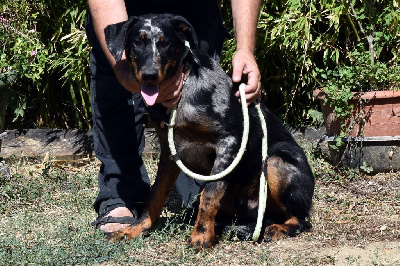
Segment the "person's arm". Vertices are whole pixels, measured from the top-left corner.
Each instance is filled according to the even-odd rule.
[[[248,75],[248,79],[247,86],[245,87],[247,103],[254,102],[260,95],[260,74],[258,66],[254,56],[254,53],[256,41],[256,33],[259,13],[260,11],[261,0],[231,0],[233,19],[233,24],[235,32],[235,37],[237,44],[236,52],[232,60],[233,70],[232,78],[234,82],[240,82],[243,73],[244,74]]]
[[[141,86],[136,80],[124,52],[122,56],[121,61],[117,62],[108,49],[106,43],[104,30],[106,26],[127,20],[128,16],[124,1],[125,0],[88,0],[89,7],[96,35],[104,53],[113,69],[118,81],[129,91],[140,94],[141,90]],[[157,101],[168,107],[173,106],[179,99],[180,95],[180,91],[182,87],[183,77],[183,73],[177,73],[177,76],[163,82]]]
[[[120,61],[117,63],[115,59],[109,51],[106,43],[104,30],[106,26],[127,20],[128,16],[125,5],[124,0],[88,0],[89,8],[91,15],[96,36],[102,49],[115,73],[116,76],[119,82],[128,90],[135,93],[140,93],[140,85],[136,81],[129,69],[129,65],[124,53]]]

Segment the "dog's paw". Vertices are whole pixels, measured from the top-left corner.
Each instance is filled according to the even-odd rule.
[[[288,235],[287,228],[284,226],[278,224],[274,224],[269,226],[265,229],[264,237],[264,241],[267,242],[275,242],[284,238]]]
[[[137,238],[143,235],[147,235],[148,231],[141,228],[142,227],[136,226],[128,226],[128,227],[121,229],[118,231],[106,234],[106,240],[110,242],[115,242],[123,240],[130,240],[134,238]]]
[[[207,232],[201,233],[195,233],[193,231],[189,239],[188,240],[188,246],[195,249],[197,253],[203,251],[212,247],[213,246],[215,237],[214,234],[208,233]]]

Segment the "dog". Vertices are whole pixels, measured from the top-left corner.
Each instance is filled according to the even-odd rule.
[[[235,96],[238,87],[222,69],[216,61],[199,51],[197,38],[194,29],[184,17],[168,14],[151,14],[138,17],[131,17],[127,21],[107,26],[105,30],[107,47],[116,60],[120,61],[124,51],[137,81],[141,84],[142,96],[151,110],[162,82],[177,73],[182,65],[188,76],[182,89],[174,127],[174,135],[177,154],[187,168],[198,174],[207,175],[220,173],[230,165],[238,152],[243,132],[243,116],[240,103]],[[230,217],[251,224],[256,220],[259,197],[260,174],[264,171],[268,184],[266,208],[261,235],[259,241],[275,241],[287,235],[293,236],[312,227],[309,218],[314,188],[314,177],[303,151],[277,117],[262,105],[262,112],[267,124],[268,158],[264,163],[262,157],[262,140],[263,136],[260,119],[254,105],[250,105],[248,110],[250,119],[250,130],[246,149],[239,163],[231,173],[218,181],[206,182],[200,194],[197,217],[188,245],[199,251],[212,247],[215,241],[215,223],[217,215],[226,218]],[[150,111],[150,115],[159,139],[161,149],[159,167],[155,183],[144,211],[135,223],[112,234],[111,238],[115,240],[125,236],[129,239],[138,237],[143,233],[149,230],[158,219],[164,203],[180,172],[175,162],[171,160],[167,137],[167,129],[162,126],[164,119]],[[185,42],[190,44],[190,49],[186,48]]]

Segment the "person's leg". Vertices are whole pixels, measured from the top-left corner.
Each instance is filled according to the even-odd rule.
[[[92,48],[90,61],[92,74],[90,86],[93,122],[93,135],[96,157],[102,162],[98,176],[99,193],[94,205],[96,211],[100,218],[109,215],[114,217],[127,216],[137,216],[150,191],[149,179],[141,157],[144,147],[143,120],[145,108],[140,95],[133,95],[122,87],[116,79],[110,66],[95,38],[92,26],[89,19],[86,26],[88,38]],[[103,225],[101,229],[105,231],[114,231],[108,227]],[[102,221],[98,219],[96,225],[101,225]],[[111,227],[120,225],[113,223]]]
[[[114,149],[114,140],[120,143],[125,149],[131,146],[127,144],[128,138],[120,136],[121,130],[115,123],[129,124],[129,118],[118,120],[111,119],[116,117],[116,113],[122,113],[125,111],[110,111],[115,114],[108,116],[101,112],[103,106],[109,106],[112,102],[116,102],[112,105],[122,108],[128,97],[114,88],[120,87],[114,81],[104,80],[104,77],[113,77],[113,72],[101,51],[96,41],[90,20],[87,26],[88,39],[93,48],[92,50],[91,67],[93,80],[91,84],[93,120],[94,135],[96,147],[96,155],[102,162],[101,169],[99,175],[99,184],[100,192],[95,204],[96,211],[102,216],[109,215],[114,216],[115,212],[122,209],[123,216],[127,216],[125,207],[132,208],[133,203],[129,199],[129,194],[135,195],[135,188],[139,188],[139,190],[148,193],[149,189],[140,189],[141,182],[147,183],[148,179],[141,161],[132,160],[131,165],[135,165],[136,174],[123,170],[125,164],[123,158],[127,155],[123,153],[118,156],[119,152]],[[200,39],[200,46],[218,61],[226,31],[222,24],[222,19],[219,12],[211,12],[214,19],[205,20],[213,26],[211,32],[209,26],[205,26],[194,17],[192,18],[186,13],[188,9],[183,9],[186,11],[181,14],[188,18],[190,22],[198,26],[196,30]],[[181,174],[177,182],[177,188],[186,206],[190,206],[202,185],[202,182],[197,182]],[[143,138],[143,133],[138,132],[137,137],[137,144],[142,142],[140,138]],[[106,132],[111,128],[115,128],[117,134]],[[98,86],[104,86],[103,90],[98,91]],[[128,127],[122,126],[122,132]],[[139,164],[141,175],[137,170]],[[131,177],[140,175],[141,178]],[[99,109],[96,116],[95,109]],[[138,150],[131,147],[130,150]],[[107,93],[111,93],[113,95],[106,95]],[[132,134],[130,138],[135,138]],[[137,125],[141,124],[136,121]],[[114,99],[110,101],[106,99]],[[111,122],[109,126],[107,122]],[[141,152],[139,152],[139,159]]]
[[[93,119],[93,133],[96,155],[98,159],[102,162],[98,176],[99,193],[94,205],[96,211],[100,217],[105,216],[109,213],[112,216],[128,216],[126,210],[122,209],[122,213],[110,212],[119,207],[126,207],[137,217],[140,210],[143,204],[146,200],[149,192],[149,180],[141,156],[144,146],[144,141],[142,121],[144,110],[142,99],[136,95],[132,102],[131,93],[125,94],[125,89],[121,88],[117,81],[110,79],[98,79],[91,81],[91,95]],[[103,226],[102,230],[109,231]],[[111,96],[109,92],[113,92]],[[129,95],[131,99],[127,98]]]

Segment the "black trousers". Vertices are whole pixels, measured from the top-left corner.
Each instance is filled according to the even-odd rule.
[[[91,19],[88,13],[86,24],[86,31],[89,42],[92,48],[90,59],[91,80],[90,87],[93,123],[93,134],[96,157],[102,162],[98,176],[99,193],[94,204],[94,208],[99,215],[103,215],[117,207],[124,206],[135,212],[141,209],[149,194],[150,188],[149,179],[141,157],[144,147],[144,137],[143,120],[146,108],[140,95],[130,93],[120,85],[96,38]],[[184,16],[194,27],[199,39],[200,49],[218,60],[226,34],[226,30],[222,23],[222,17],[216,0],[215,4],[202,11],[206,7],[200,3],[201,8],[185,8],[181,5],[151,6],[151,4],[141,4],[135,7],[127,6],[129,15],[139,15],[147,13],[156,13],[167,12]],[[189,179],[181,173],[177,181],[176,186],[185,204],[189,206],[193,197],[197,195],[202,184]]]

